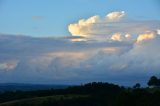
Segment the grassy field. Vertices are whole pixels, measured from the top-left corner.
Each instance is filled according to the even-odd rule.
[[[63,102],[61,101],[66,101],[75,100],[86,99],[90,96],[86,95],[54,95],[54,96],[38,97],[26,99],[18,100],[11,101],[3,103],[0,104],[0,106],[47,106],[51,104],[55,104],[59,105],[57,104],[61,105],[59,104]]]
[[[30,91],[23,91],[9,92],[5,92],[0,94],[0,106],[160,106],[160,100],[159,102],[160,94],[160,89],[158,88],[130,88],[120,87],[120,86],[108,83],[101,83],[92,82],[94,83],[90,83],[80,86],[75,86],[64,89],[52,89],[48,90]]]

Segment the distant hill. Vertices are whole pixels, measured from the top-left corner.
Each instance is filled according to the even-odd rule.
[[[0,92],[9,91],[18,91],[18,90],[22,91],[26,91],[39,90],[55,89],[64,89],[68,87],[70,85],[56,85],[52,84],[54,85],[47,84],[49,85],[45,84],[30,84],[16,83],[0,83]]]

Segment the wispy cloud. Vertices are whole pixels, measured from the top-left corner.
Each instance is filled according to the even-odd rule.
[[[35,20],[42,20],[46,18],[43,16],[32,16],[32,19]]]

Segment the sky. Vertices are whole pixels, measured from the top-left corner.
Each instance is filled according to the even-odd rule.
[[[136,0],[132,1],[126,0],[101,0],[103,1],[95,0],[42,0],[0,0],[0,33],[17,34],[22,35],[35,36],[37,37],[42,36],[69,36],[70,34],[67,29],[68,24],[75,22],[80,19],[83,18],[87,18],[96,15],[104,16],[108,13],[114,11],[124,11],[127,13],[127,17],[135,19],[145,19],[156,20],[160,19],[159,6],[160,5],[159,0]]]
[[[103,81],[110,82],[122,85],[131,86],[138,82],[145,86],[147,80],[153,75],[160,77],[160,46],[160,13],[158,12],[160,8],[160,2],[157,0],[136,0],[132,1],[126,0],[105,0],[101,1],[97,0],[25,0],[0,0],[0,83],[28,83],[51,84],[78,84],[95,81]]]

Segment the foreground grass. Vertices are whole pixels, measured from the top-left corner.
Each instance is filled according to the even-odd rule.
[[[86,99],[90,96],[86,95],[54,95],[54,96],[38,97],[26,99],[18,100],[11,101],[3,103],[0,104],[0,106],[44,106],[57,105],[61,105],[61,103],[64,103],[62,102],[73,100],[71,101],[76,100],[81,100]]]

